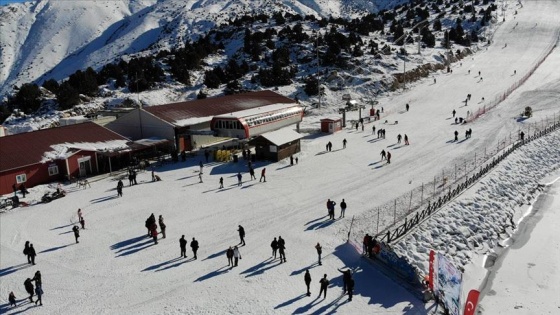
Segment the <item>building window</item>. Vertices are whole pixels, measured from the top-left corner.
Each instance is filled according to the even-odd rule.
[[[25,183],[26,181],[26,174],[21,174],[16,176],[16,183],[18,184]]]
[[[59,175],[57,174],[59,174],[58,167],[57,165],[51,165],[53,166],[49,166],[48,169],[49,176]]]

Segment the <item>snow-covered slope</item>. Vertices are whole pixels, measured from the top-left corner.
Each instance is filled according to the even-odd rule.
[[[370,1],[326,0],[273,1],[267,0],[203,0],[199,1],[169,0],[71,1],[42,0],[35,2],[18,3],[0,7],[0,95],[10,92],[13,86],[38,80],[53,78],[59,81],[79,69],[90,67],[97,68],[122,56],[146,50],[150,47],[154,49],[176,47],[188,40],[223,22],[241,15],[263,12],[283,11],[305,15],[312,14],[319,16],[341,16],[350,17],[367,12],[374,12],[387,5],[394,5],[402,1],[378,1],[378,5]]]

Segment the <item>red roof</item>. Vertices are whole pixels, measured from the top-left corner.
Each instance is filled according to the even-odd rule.
[[[86,122],[78,124],[54,128],[44,129],[36,131],[0,137],[0,172],[35,164],[40,163],[45,152],[52,151],[51,145],[67,143],[68,142],[101,142],[115,140],[126,140],[128,139],[112,131],[92,122]]]
[[[264,91],[250,92],[232,95],[202,99],[170,104],[146,107],[144,110],[163,120],[173,124],[178,120],[190,118],[213,116],[236,112],[238,111],[276,104],[285,104],[296,103],[295,101],[272,91],[266,90]]]

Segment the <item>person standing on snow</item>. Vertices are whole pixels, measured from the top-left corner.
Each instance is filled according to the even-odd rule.
[[[161,231],[162,237],[164,240],[166,237],[166,225],[164,224],[164,220],[162,215],[160,215],[159,218],[159,223]]]
[[[203,162],[201,161],[199,162],[200,172],[198,173],[202,174],[203,172]]]
[[[456,114],[456,110],[453,110],[452,113],[452,114],[454,118]]]
[[[233,253],[234,261],[234,265],[232,266],[237,267],[238,265],[238,260],[242,258],[238,248],[237,246],[234,246]]]
[[[409,104],[407,103],[405,107],[407,112],[409,111]]]
[[[256,180],[255,172],[253,168],[251,167],[249,170],[251,180],[255,179]]]
[[[458,134],[459,134],[457,130],[455,130],[454,135],[455,136],[454,141],[458,141]]]
[[[307,296],[311,296],[310,288],[310,284],[312,280],[308,269],[307,269],[304,276],[304,280],[307,288]]]
[[[198,178],[199,176],[199,183],[203,183],[202,177],[202,173],[199,173]]]
[[[156,225],[155,220],[151,227],[150,232],[151,230],[151,235],[154,241],[154,244],[158,244],[157,235],[158,237],[157,227],[157,223]]]
[[[245,246],[244,236],[245,238],[245,232],[244,228],[240,225],[238,225],[238,229],[237,231],[239,232],[240,242],[239,244],[242,246]]]
[[[372,135],[376,134],[375,133],[376,127],[374,126],[372,126]]]
[[[8,298],[10,306],[13,307],[17,306],[15,294],[14,294],[12,290],[9,294],[9,300]]]
[[[119,180],[117,186],[117,192],[119,197],[122,197],[123,195],[122,190],[124,185],[122,181],[123,180]]]
[[[79,221],[80,225],[81,225],[81,229],[85,229],[85,219],[82,217],[84,216],[82,216]]]
[[[78,243],[79,243],[78,237],[79,238],[80,236],[79,234],[79,230],[78,226],[74,225],[72,229],[72,230],[74,233],[75,239],[77,244]]]
[[[343,274],[343,293],[345,293],[347,292],[347,288],[349,280],[350,279],[352,278],[352,275],[350,270],[346,270],[336,269]]]
[[[405,133],[404,138],[405,145],[409,145],[409,140],[407,135]]]
[[[380,154],[381,156],[381,160],[383,160],[387,157],[386,156],[385,150],[382,150]]]
[[[197,251],[199,247],[198,241],[193,237],[192,242],[191,240],[191,245],[190,245],[194,255],[194,258],[196,261],[197,257]]]
[[[347,205],[345,201],[345,199],[343,199],[340,205],[341,209],[341,213],[340,218],[344,218],[345,214],[345,212]]]
[[[347,141],[346,139],[343,139],[343,149],[347,148],[346,147]]]
[[[219,181],[220,187],[218,188],[223,189],[223,177],[220,177]]]
[[[242,176],[240,172],[239,171],[237,175],[238,181],[238,186],[241,186],[242,184]]]
[[[263,168],[261,172],[261,176],[259,182],[263,181],[263,179],[265,183],[266,182],[266,178],[265,174],[266,172],[266,168]]]
[[[278,246],[279,255],[281,263],[284,262],[286,262],[285,250],[285,246],[284,242],[280,242],[279,241]]]
[[[401,134],[398,134],[397,139],[398,142],[396,143],[400,144],[401,142],[402,137]]]
[[[26,241],[24,247],[23,254],[26,255],[29,265],[31,263],[31,259],[29,253],[29,246],[30,242],[28,241]]]
[[[327,274],[324,274],[324,277],[319,281],[320,283],[320,289],[319,298],[324,291],[324,298],[326,298],[327,290],[329,284],[329,280],[327,278]]]
[[[276,236],[272,242],[271,242],[272,254],[273,257],[276,258],[278,247],[278,243],[276,238]]]
[[[28,255],[31,260],[31,264],[34,265],[35,265],[35,258],[37,255],[35,250],[32,243],[31,245],[30,243],[28,251]]]
[[[24,286],[26,291],[29,295],[29,300],[30,302],[34,302],[33,299],[34,291],[34,287],[30,278],[27,278],[24,282]]]
[[[353,294],[354,288],[355,283],[353,278],[350,278],[348,281],[347,285],[348,297],[349,295],[348,301],[352,301]]]
[[[391,154],[388,150],[387,152],[387,164],[390,164],[391,156]]]
[[[228,260],[228,266],[234,267],[233,259],[234,255],[234,251],[231,246],[227,249],[226,254],[226,256]]]
[[[185,234],[184,236],[183,234],[179,241],[180,245],[181,252],[180,257],[186,258],[186,250],[187,242],[185,238]]]
[[[319,242],[318,242],[315,247],[316,250],[318,255],[318,264],[321,265],[322,265],[321,258],[322,252],[322,248]]]
[[[38,305],[42,306],[42,297],[43,293],[42,286],[38,285],[36,285],[35,292],[37,296],[37,300],[35,301],[35,305],[37,305],[37,303],[41,303]]]

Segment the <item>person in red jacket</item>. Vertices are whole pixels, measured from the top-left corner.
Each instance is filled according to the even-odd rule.
[[[363,255],[367,255],[368,252],[367,251],[369,240],[369,234],[367,234],[364,236],[363,243]]]
[[[153,223],[151,227],[151,235],[154,241],[154,244],[158,244],[157,237],[158,236],[157,225],[156,223]]]

